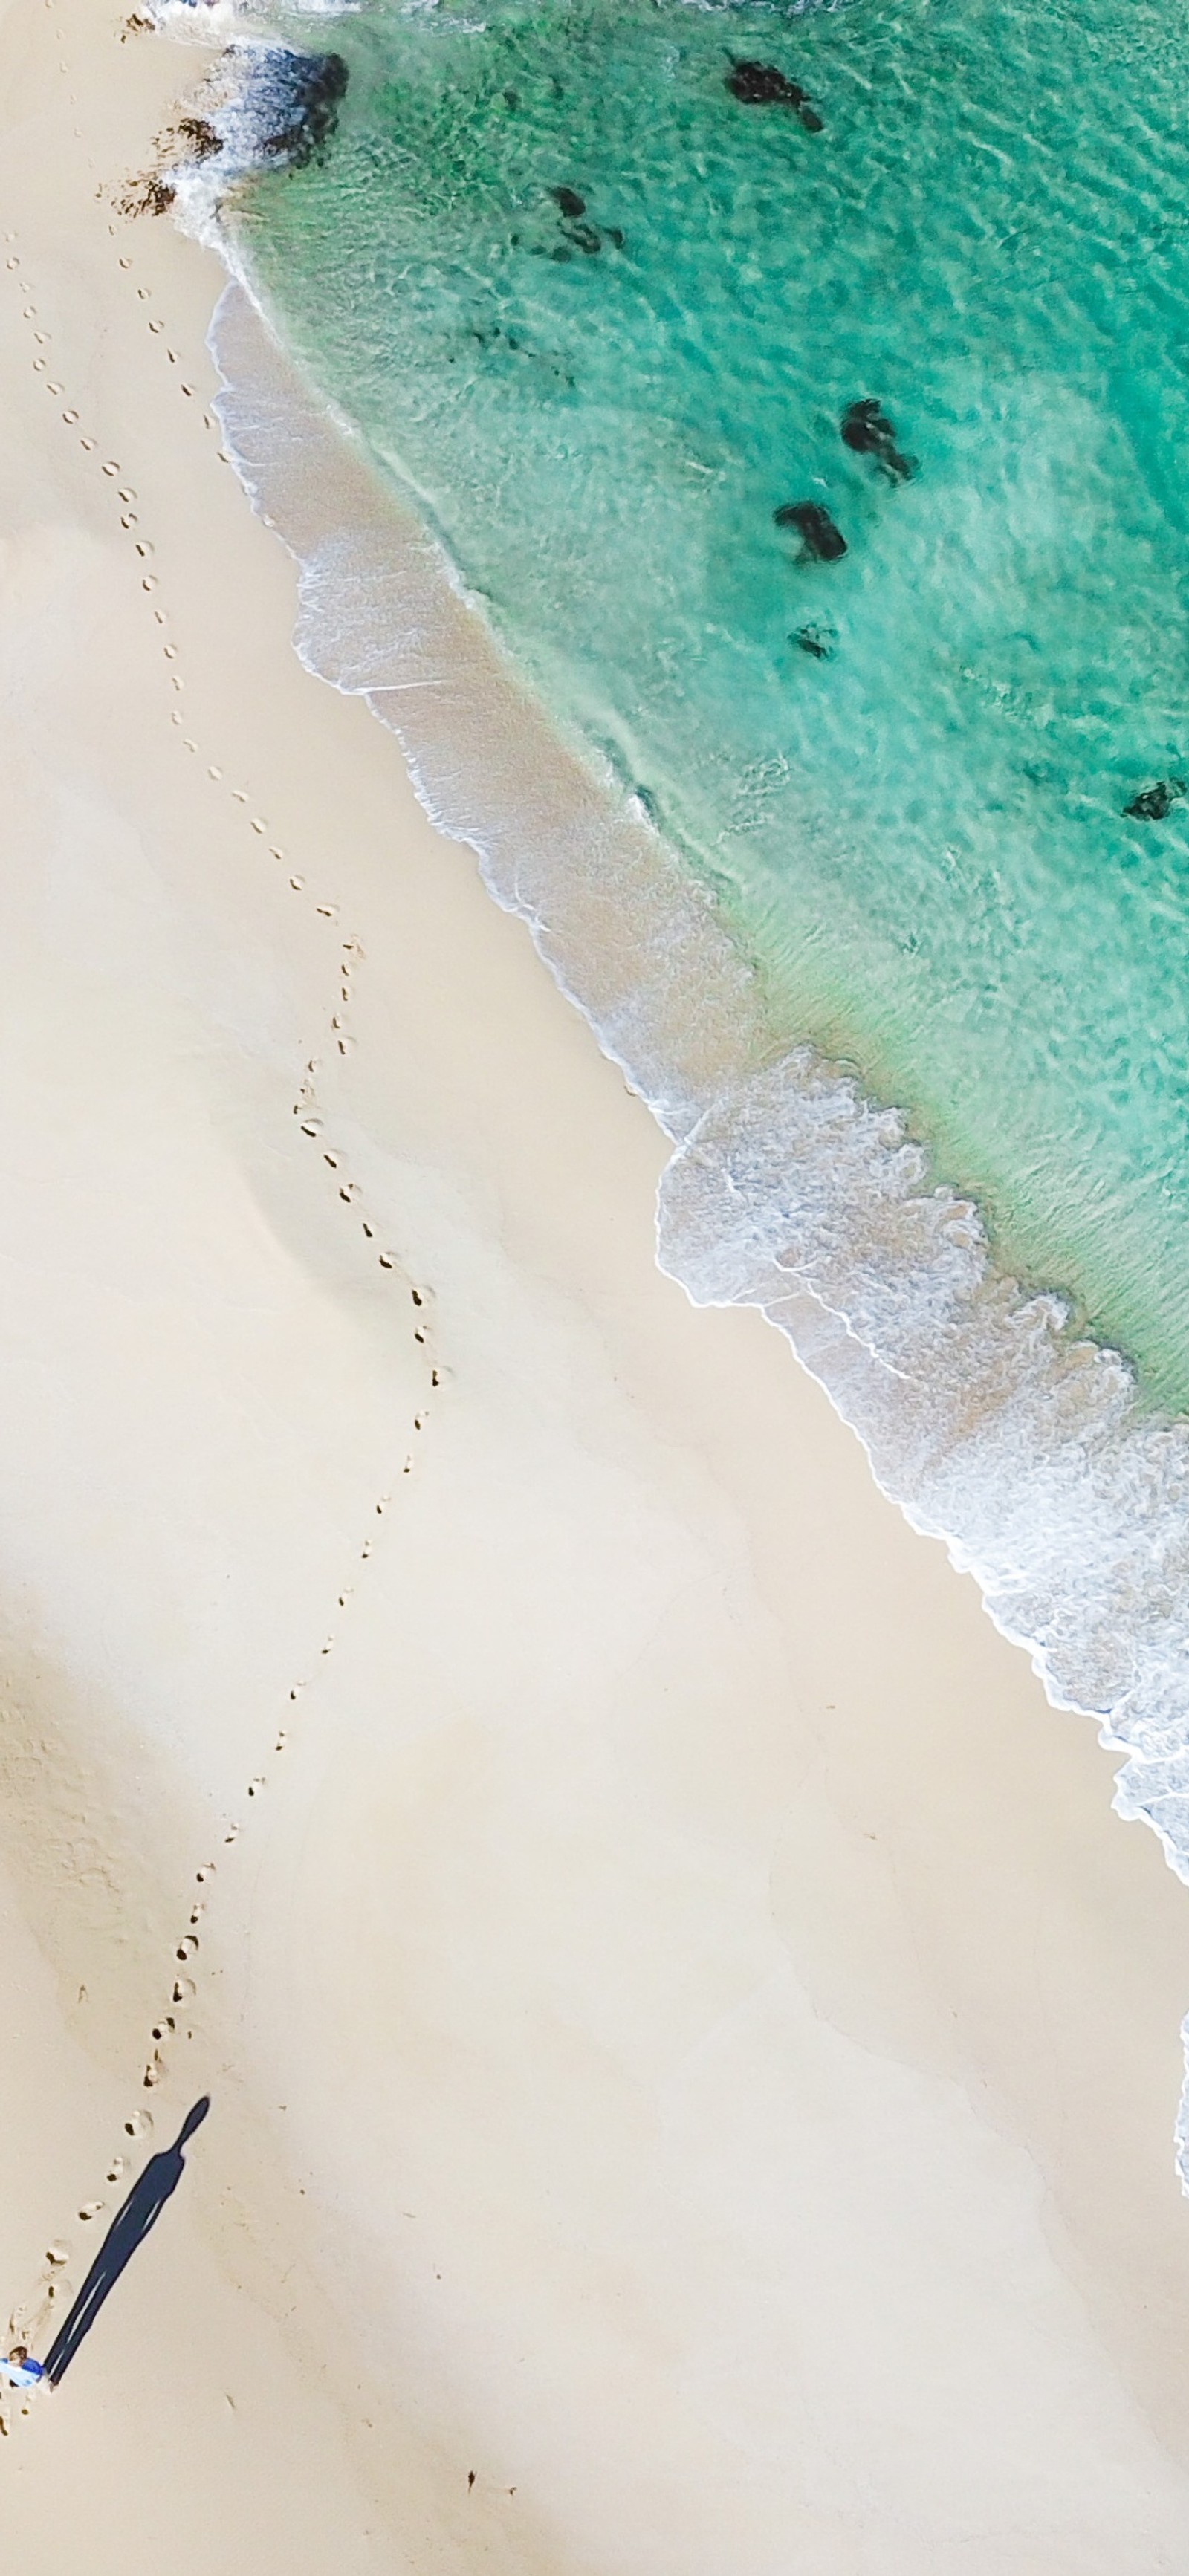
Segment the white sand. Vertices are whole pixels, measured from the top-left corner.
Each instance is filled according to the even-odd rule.
[[[0,2309],[36,2313],[39,2281],[78,2282],[119,2189],[103,2180],[127,2116],[148,2105],[160,2146],[200,2091],[213,2096],[182,2185],[61,2385],[0,2443],[0,2539],[27,2576],[426,2570],[703,2576],[1145,2576],[1189,2562],[1189,2217],[1170,2164],[1189,1964],[1189,1903],[1148,1836],[1109,1815],[1110,1765],[1085,1722],[1052,1712],[965,1582],[875,1492],[860,1450],[755,1315],[694,1313],[651,1257],[660,1137],[461,852],[429,830],[381,729],[303,674],[289,650],[294,574],[217,457],[202,340],[219,273],[166,223],[117,224],[99,190],[141,163],[190,64],[154,38],[119,39],[108,0],[1,7],[0,274],[0,715],[5,1179],[0,1215],[1,1921]],[[141,2083],[204,1861],[219,1863],[162,2084]],[[293,1113],[311,1058],[321,1132]]]

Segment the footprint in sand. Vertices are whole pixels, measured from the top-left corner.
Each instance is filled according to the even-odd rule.
[[[94,2220],[103,2210],[106,2204],[102,2201],[96,2201],[83,2205],[78,2212],[78,2217],[81,2222],[88,2223]]]
[[[197,1936],[193,1933],[187,1933],[175,1948],[175,1958],[182,1964],[188,1964],[192,1956],[198,1951],[200,1946]]]
[[[146,2110],[138,2110],[130,2115],[123,2124],[125,2132],[131,2139],[140,2140],[151,2136],[153,2128],[152,2115]]]
[[[170,1999],[175,2005],[192,2000],[196,1993],[196,1985],[192,1979],[184,1977],[177,1977],[174,1982]]]
[[[122,2178],[127,2170],[127,2159],[117,2153],[110,2161],[105,2177],[106,2181],[112,2185],[118,2183]]]

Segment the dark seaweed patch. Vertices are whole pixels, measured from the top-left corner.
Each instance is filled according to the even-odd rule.
[[[1164,820],[1173,804],[1187,793],[1186,781],[1179,778],[1158,781],[1153,787],[1140,792],[1122,809],[1126,818],[1150,821]]]
[[[789,107],[798,117],[806,131],[815,133],[823,130],[823,122],[813,107],[809,94],[774,65],[751,59],[732,58],[731,68],[724,77],[726,87],[735,98],[747,105],[777,105]]]
[[[894,426],[874,398],[860,398],[849,406],[840,423],[840,434],[843,441],[853,452],[873,457],[879,469],[892,481],[908,480],[918,470],[917,460],[898,451]]]
[[[799,628],[788,640],[795,643],[803,653],[818,661],[831,659],[837,643],[835,631],[829,626],[813,623]]]
[[[175,202],[176,190],[172,181],[159,171],[154,171],[133,180],[117,202],[117,211],[126,217],[134,218],[145,215],[158,216],[168,212]]]
[[[774,512],[774,523],[781,528],[791,527],[797,530],[802,539],[801,561],[831,562],[840,559],[847,551],[846,542],[825,507],[811,500],[783,505]]]

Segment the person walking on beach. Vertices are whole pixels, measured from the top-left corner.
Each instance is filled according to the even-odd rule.
[[[13,2345],[7,2354],[0,2353],[0,2436],[7,2436],[10,2426],[7,2401],[11,2391],[24,2400],[45,2380],[44,2366],[29,2354],[26,2346],[18,2343]]]

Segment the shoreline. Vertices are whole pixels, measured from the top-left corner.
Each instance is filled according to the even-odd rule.
[[[429,821],[474,852],[495,899],[527,922],[540,955],[676,1148],[658,1190],[661,1263],[697,1304],[754,1303],[786,1335],[860,1440],[881,1491],[976,1580],[998,1631],[1029,1655],[1052,1704],[1092,1718],[1125,1761],[1116,1779],[1117,1811],[1150,1824],[1172,1869],[1189,1884],[1189,1791],[1184,1780],[1189,1644],[1181,1604],[1188,1579],[1189,1425],[1155,1406],[1126,1353],[1078,1332],[1061,1292],[1021,1283],[997,1259],[979,1205],[942,1182],[899,1109],[869,1098],[855,1077],[778,1028],[759,971],[698,881],[551,720],[465,588],[442,542],[420,523],[355,428],[309,390],[273,327],[206,164],[182,183],[182,220],[215,250],[232,278],[213,319],[210,345],[225,386],[216,403],[234,463],[256,508],[299,565],[298,651],[305,667],[366,704],[396,734]],[[231,106],[236,169],[250,167],[249,110]]]
[[[9,1111],[20,1176],[0,1341],[13,1457],[5,1480],[6,1776],[25,1779],[8,1922],[23,1946],[5,2062],[24,2115],[0,2148],[6,2273],[19,2287],[100,2178],[145,2061],[145,2020],[211,1836],[242,1827],[204,1922],[194,2057],[160,2088],[166,2136],[209,2074],[215,2099],[185,2186],[64,2387],[0,2451],[0,2517],[34,2576],[63,2565],[82,2497],[96,2576],[162,2546],[176,2568],[375,2567],[774,2569],[794,2541],[827,2569],[1118,2570],[1174,2564],[1189,2483],[1182,2320],[1189,2256],[1169,2145],[1189,1959],[1184,1897],[1154,1846],[1109,1815],[1109,1760],[988,1624],[973,1588],[877,1494],[858,1446],[758,1315],[695,1308],[655,1269],[650,1216],[664,1142],[461,851],[424,821],[390,737],[293,659],[294,574],[203,430],[213,263],[166,226],[118,226],[99,203],[185,79],[185,57],[10,0],[12,157],[2,215],[30,286],[0,303],[13,392],[5,598],[14,808],[5,877],[28,1005],[11,1043]],[[33,373],[43,329],[61,394]],[[70,2152],[43,2170],[44,2119]]]

